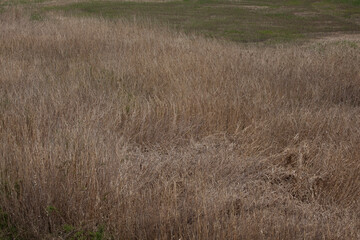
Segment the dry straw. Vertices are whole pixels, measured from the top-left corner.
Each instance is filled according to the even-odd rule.
[[[73,237],[76,230],[64,231],[64,226],[72,226],[77,230],[94,231],[102,224],[106,238],[121,239],[359,239],[360,219],[360,151],[360,52],[358,43],[345,41],[273,47],[243,46],[173,33],[156,27],[119,21],[107,21],[98,19],[49,16],[42,21],[30,21],[26,14],[17,9],[0,14],[0,206],[20,234],[28,239],[62,239]]]

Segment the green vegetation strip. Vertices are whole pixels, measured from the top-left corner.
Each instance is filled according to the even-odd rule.
[[[49,10],[62,10],[69,14],[73,14],[85,16],[99,16],[110,18],[146,19],[155,22],[168,25],[176,29],[186,32],[194,32],[210,37],[223,38],[238,42],[251,42],[270,41],[281,42],[301,39],[321,33],[338,32],[356,32],[360,31],[359,21],[360,17],[360,11],[359,0],[353,1],[299,1],[295,0],[289,1],[274,0],[270,1],[244,1],[184,0],[186,1],[154,2],[128,2],[94,1],[85,2],[45,8]]]

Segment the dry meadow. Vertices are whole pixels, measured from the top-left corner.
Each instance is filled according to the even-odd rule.
[[[0,239],[360,239],[360,42],[357,38],[310,42],[305,44],[245,45],[178,33],[149,24],[96,18],[80,18],[51,14],[44,21],[31,21],[28,13],[20,8],[11,8],[0,15]]]

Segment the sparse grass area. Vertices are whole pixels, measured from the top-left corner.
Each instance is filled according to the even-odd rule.
[[[0,239],[72,239],[76,240],[139,239],[360,239],[360,40],[344,35],[302,44],[251,45],[187,35],[138,20],[118,19],[119,7],[111,18],[77,17],[87,11],[77,8],[80,12],[64,15],[39,9],[43,4],[29,4],[24,8],[7,6],[0,16]],[[255,12],[253,18],[257,36],[250,38],[246,29],[225,28],[230,20],[224,19],[224,35],[246,35],[242,41],[279,40],[277,27],[258,27],[266,21],[256,22]],[[296,15],[269,4],[262,14],[283,24],[307,17],[304,11]],[[146,4],[114,3],[113,7],[130,5],[126,12]],[[193,3],[201,8],[215,4],[208,10],[215,9],[219,2]],[[287,2],[284,7],[295,6],[297,14],[300,2]],[[309,34],[292,30],[289,26],[287,34]],[[190,21],[195,19],[196,11],[188,12]],[[110,11],[106,1],[104,12]],[[308,1],[304,6],[315,6]]]
[[[194,1],[151,2],[91,1],[76,3],[47,8],[61,10],[72,14],[90,16],[95,15],[110,18],[125,18],[130,19],[134,18],[153,21],[167,25],[182,31],[199,33],[208,37],[223,38],[239,42],[259,42],[263,41],[282,42],[297,40],[312,37],[318,33],[345,32],[360,31],[360,25],[352,18],[360,13],[360,7],[350,4],[341,4],[330,2],[304,1],[223,1],[208,0]]]
[[[5,0],[1,2],[1,5],[4,6],[9,6],[24,5],[28,5],[42,3],[46,2],[48,0]]]

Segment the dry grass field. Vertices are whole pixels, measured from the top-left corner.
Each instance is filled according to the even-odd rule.
[[[267,46],[238,44],[178,33],[149,24],[96,18],[82,18],[51,14],[43,21],[32,21],[29,12],[20,7],[8,7],[0,15],[0,239],[260,239],[360,239],[360,41],[356,37],[328,39],[299,45],[293,44]]]

